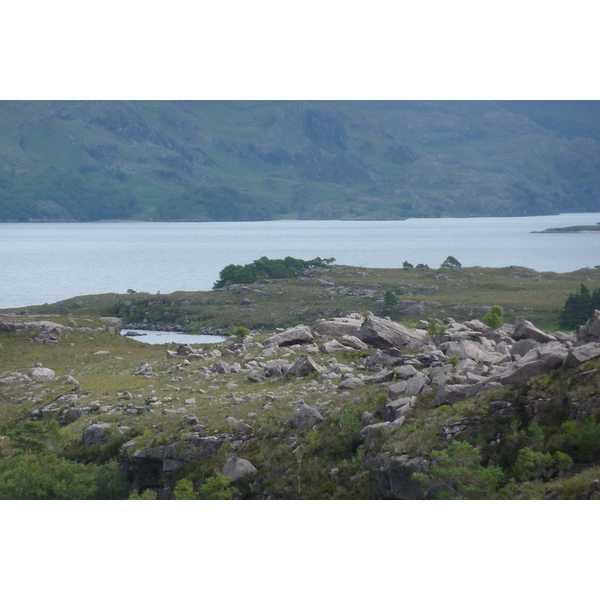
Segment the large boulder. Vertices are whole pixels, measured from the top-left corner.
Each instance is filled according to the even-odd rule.
[[[447,405],[452,405],[457,402],[467,399],[477,394],[483,386],[483,382],[475,382],[477,383],[455,384],[451,384],[445,385],[439,388],[436,398],[436,406]]]
[[[289,369],[287,373],[299,377],[304,377],[313,373],[322,373],[327,370],[323,367],[319,366],[312,358],[310,355],[306,354],[299,358]]]
[[[341,351],[346,351],[352,349],[335,339],[324,343],[319,348],[319,352],[326,354],[330,354]]]
[[[578,328],[577,335],[577,339],[579,343],[600,342],[600,310],[594,310],[592,317],[582,326]]]
[[[414,407],[416,402],[416,396],[409,396],[407,397],[402,397],[391,401],[386,404],[383,410],[384,418],[388,421],[394,421],[404,415],[404,413]]]
[[[510,365],[499,378],[500,384],[505,385],[527,381],[542,374],[548,370],[546,366],[542,360],[538,358],[535,360],[523,361],[522,359]]]
[[[485,357],[487,353],[482,349],[481,345],[469,340],[464,339],[457,341],[453,341],[442,343],[439,347],[448,358],[454,356],[460,359],[468,358],[476,362],[480,362]]]
[[[343,379],[341,383],[339,384],[338,389],[343,390],[347,390],[360,388],[365,386],[365,383],[361,379],[354,377],[348,377]]]
[[[552,335],[546,333],[537,328],[529,321],[521,317],[515,322],[513,338],[516,340],[529,339],[542,343],[547,343],[552,341],[556,341],[556,338]]]
[[[267,377],[278,377],[283,375],[287,372],[290,367],[290,363],[284,359],[274,359],[264,363],[264,375]]]
[[[542,345],[538,350],[540,358],[548,370],[559,368],[563,366],[568,355],[569,349],[559,342],[552,342],[547,344]]]
[[[303,401],[299,401],[296,406],[289,420],[291,426],[296,429],[308,429],[324,419],[316,408],[306,405]]]
[[[427,499],[427,495],[422,490],[418,482],[411,476],[415,473],[427,473],[430,467],[430,461],[421,456],[413,457],[406,455],[399,456],[389,452],[384,452],[376,456],[373,472],[375,497],[386,499],[413,500]]]
[[[520,357],[524,356],[531,350],[539,345],[535,340],[525,338],[513,344],[510,349],[510,354],[514,356],[518,356]]]
[[[55,371],[51,369],[43,367],[40,365],[29,369],[29,376],[34,379],[47,379],[45,380],[54,379],[56,376]]]
[[[600,357],[600,344],[592,342],[584,345],[572,348],[569,352],[564,365],[568,368],[574,368],[590,360]]]
[[[335,338],[347,335],[349,336],[353,336],[360,330],[362,323],[362,318],[344,318],[340,317],[327,320],[322,320],[318,321],[314,329],[315,333],[322,335],[329,334]]]
[[[117,334],[121,332],[122,326],[122,319],[115,317],[100,317],[100,320],[106,324],[108,333],[113,334]]]
[[[265,346],[270,346],[275,345],[280,346],[284,346],[310,343],[314,341],[314,337],[310,328],[305,325],[299,325],[276,334],[268,338],[264,343]]]
[[[371,313],[367,313],[367,317],[356,336],[365,343],[380,349],[395,348],[406,350],[418,350],[429,342],[429,336],[426,331],[417,329],[411,329],[388,319],[376,317]]]
[[[222,469],[222,473],[231,480],[235,480],[247,475],[257,472],[257,470],[251,462],[245,459],[234,457],[230,457],[225,463]]]
[[[369,349],[368,345],[361,341],[356,336],[350,335],[344,335],[337,340],[346,346],[353,348],[357,350],[367,350]]]
[[[108,423],[96,423],[87,427],[83,432],[83,443],[87,446],[99,446],[105,443],[108,432],[112,425]]]

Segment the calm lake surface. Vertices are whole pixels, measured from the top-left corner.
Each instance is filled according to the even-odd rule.
[[[124,293],[129,289],[153,293],[161,292],[210,290],[221,269],[230,263],[245,264],[261,257],[282,258],[289,256],[305,259],[335,257],[337,264],[386,268],[401,267],[404,260],[415,264],[424,263],[436,269],[448,255],[454,256],[465,266],[499,267],[517,265],[544,271],[567,272],[600,264],[600,234],[536,234],[530,233],[553,227],[600,223],[600,212],[536,217],[411,219],[403,221],[288,221],[213,223],[120,222],[116,223],[0,223],[0,309],[48,303],[76,296],[109,292]]]

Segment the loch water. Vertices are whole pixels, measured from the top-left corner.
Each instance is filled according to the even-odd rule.
[[[220,270],[228,264],[245,264],[261,257],[282,258],[289,256],[305,259],[334,257],[337,264],[382,268],[401,267],[404,260],[413,264],[424,263],[435,269],[451,254],[465,266],[499,267],[517,265],[541,271],[567,272],[600,265],[600,234],[545,234],[531,233],[549,228],[598,224],[600,212],[531,217],[410,219],[399,221],[296,221],[188,223],[142,222],[50,223],[0,223],[0,309],[48,303],[76,296],[111,292],[126,293],[128,289],[153,293],[161,292],[209,290],[218,278]]]

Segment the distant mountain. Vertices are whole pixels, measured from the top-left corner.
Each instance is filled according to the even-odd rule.
[[[431,216],[505,216],[600,211],[600,102],[397,101],[0,101],[0,221],[80,221],[110,219],[194,220],[339,219],[390,219]]]

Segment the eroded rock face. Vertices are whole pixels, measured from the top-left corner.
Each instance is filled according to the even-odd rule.
[[[376,317],[371,313],[367,313],[367,317],[356,336],[365,343],[380,349],[397,348],[407,350],[418,350],[429,342],[429,336],[426,331],[417,329],[411,329],[387,319]]]

